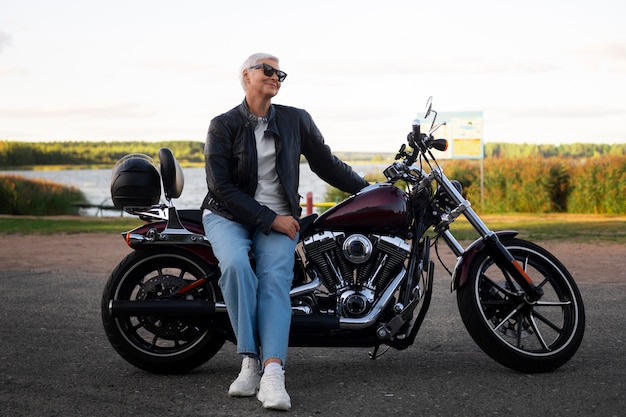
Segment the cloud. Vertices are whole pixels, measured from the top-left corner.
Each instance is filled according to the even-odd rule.
[[[4,76],[19,75],[21,76],[26,75],[29,73],[27,69],[22,68],[12,67],[0,67],[0,76]]]
[[[0,54],[6,45],[7,46],[11,44],[11,37],[7,34],[4,32],[0,30]]]
[[[452,56],[440,55],[428,60],[427,66],[421,57],[407,58],[401,58],[390,64],[383,60],[372,60],[369,56],[361,60],[353,58],[326,63],[318,62],[309,66],[332,70],[321,72],[316,76],[327,80],[333,77],[348,77],[354,79],[360,77],[404,76],[413,77],[417,74],[460,75],[490,75],[507,73],[538,74],[556,71],[562,68],[562,64],[539,59],[527,60],[519,58],[494,58],[478,56]]]
[[[516,72],[517,73],[535,74],[548,72],[558,70],[561,66],[556,64],[534,60],[535,61],[515,60],[499,60],[480,57],[459,57],[457,58],[446,58],[435,60],[423,71],[441,74],[476,74],[483,75]]]
[[[503,108],[493,109],[493,113],[498,113],[505,114],[513,118],[535,117],[539,118],[552,119],[557,118],[583,120],[591,118],[619,116],[624,114],[623,110],[617,106],[607,105],[601,105],[591,106],[584,104],[575,104],[555,106],[543,105],[539,104],[535,105],[516,108]]]
[[[612,41],[608,42],[601,42],[590,44],[575,50],[575,52],[579,57],[585,67],[594,70],[604,70],[618,74],[626,74],[626,41]]]
[[[183,73],[199,73],[208,72],[211,67],[205,64],[185,61],[165,60],[148,60],[143,62],[144,68],[149,69],[168,71]]]
[[[0,109],[0,118],[19,118],[23,119],[36,118],[82,118],[103,119],[101,118],[114,119],[141,118],[156,116],[156,112],[152,111],[142,110],[139,105],[124,103],[111,105],[70,107],[50,108],[18,108]]]

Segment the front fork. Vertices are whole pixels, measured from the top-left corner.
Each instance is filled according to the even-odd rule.
[[[467,201],[445,175],[440,167],[436,167],[429,174],[442,186],[457,207],[449,213],[443,214],[441,223],[435,227],[435,231],[440,235],[459,259],[453,277],[453,289],[460,287],[465,281],[469,266],[476,252],[484,250],[490,255],[498,267],[507,272],[524,291],[529,301],[534,302],[541,298],[543,294],[543,290],[535,285],[530,277],[499,239],[498,234],[491,231],[482,221]],[[448,230],[448,225],[461,215],[465,216],[474,228],[482,237],[465,250]]]

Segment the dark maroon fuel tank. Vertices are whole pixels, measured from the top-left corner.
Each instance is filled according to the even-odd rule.
[[[362,191],[328,210],[319,216],[314,223],[315,230],[356,231],[368,233],[390,233],[406,231],[410,224],[411,220],[407,195],[395,186],[388,184],[374,184],[362,190]]]

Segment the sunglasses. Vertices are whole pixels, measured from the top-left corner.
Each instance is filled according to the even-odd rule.
[[[249,68],[250,69],[258,69],[262,68],[265,76],[270,77],[276,74],[277,78],[279,82],[283,82],[287,76],[288,75],[284,72],[280,70],[276,69],[269,65],[265,63],[261,64],[255,65]]]

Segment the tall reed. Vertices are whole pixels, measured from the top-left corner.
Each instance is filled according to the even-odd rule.
[[[2,175],[0,179],[0,214],[21,215],[59,215],[78,214],[78,207],[74,204],[85,200],[85,196],[79,189],[50,181],[38,179],[34,180],[15,175]]]

